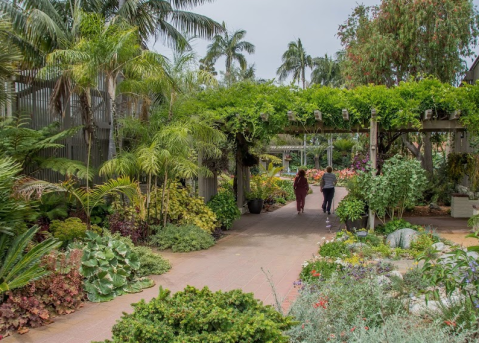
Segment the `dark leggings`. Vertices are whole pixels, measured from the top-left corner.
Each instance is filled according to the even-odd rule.
[[[323,188],[323,192],[324,200],[322,205],[322,209],[326,211],[330,212],[331,208],[332,201],[334,196],[335,188]]]

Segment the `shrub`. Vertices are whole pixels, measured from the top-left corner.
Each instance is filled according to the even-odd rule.
[[[365,203],[361,200],[350,197],[346,197],[342,200],[341,200],[336,210],[336,213],[342,223],[347,221],[345,220],[349,220],[353,221],[361,218],[364,214],[365,207]]]
[[[186,252],[207,249],[216,243],[213,237],[195,225],[188,225],[176,226],[169,224],[164,228],[157,228],[157,234],[151,237],[151,243],[162,250],[170,248],[175,252]]]
[[[66,244],[76,239],[82,239],[85,237],[87,229],[87,225],[80,220],[79,218],[75,217],[66,218],[65,221],[56,220],[52,220],[50,226],[50,230],[54,237],[62,241]],[[92,225],[90,230],[101,234],[101,228],[95,225]]]
[[[164,258],[160,255],[153,252],[150,248],[142,246],[132,247],[132,252],[137,255],[140,263],[140,267],[138,271],[137,270],[137,275],[140,277],[151,275],[160,275],[165,273],[171,269],[171,265],[168,260]]]
[[[416,238],[412,240],[411,244],[410,249],[418,253],[422,253],[431,248],[432,244],[434,244],[434,241],[431,233],[429,233],[421,232]]]
[[[334,262],[329,261],[325,259],[318,259],[320,260],[309,261],[304,264],[301,272],[299,278],[304,282],[311,282],[316,280],[323,281],[330,278],[333,273],[342,269],[341,265]]]
[[[36,327],[50,323],[53,316],[58,315],[68,314],[78,309],[81,305],[84,299],[84,293],[82,285],[83,278],[79,271],[81,261],[82,251],[78,250],[73,250],[67,253],[52,253],[43,259],[43,267],[50,272],[50,274],[22,288],[8,292],[6,300],[0,306],[0,333],[12,330],[20,330],[24,333],[26,328],[31,327]]]
[[[88,299],[93,302],[100,302],[109,301],[122,294],[139,292],[144,288],[153,286],[153,281],[146,278],[137,279],[137,274],[140,267],[140,263],[137,255],[133,253],[130,247],[122,241],[114,239],[110,236],[101,237],[95,233],[88,231],[86,234],[85,243],[76,245],[75,247],[81,247],[83,251],[82,263],[80,271],[85,278],[84,283],[85,290],[88,294]]]
[[[351,254],[346,245],[344,242],[336,240],[337,241],[327,242],[320,246],[319,253],[320,256],[327,257],[335,257],[339,258],[346,257],[350,257]]]
[[[364,327],[380,327],[384,319],[398,313],[403,314],[405,310],[400,301],[387,295],[382,285],[377,282],[376,278],[377,274],[373,271],[367,269],[363,272],[363,277],[359,278],[352,272],[346,272],[339,274],[333,274],[331,278],[325,281],[305,286],[288,313],[299,321],[298,325],[285,333],[291,337],[291,342],[306,342],[310,343],[323,342],[349,342],[354,335],[354,327],[358,327],[358,322]]]
[[[214,213],[218,221],[224,229],[228,230],[232,227],[233,223],[236,219],[240,218],[241,214],[237,206],[235,197],[233,193],[228,191],[222,191],[217,194],[211,198],[207,205]]]
[[[187,286],[184,291],[178,292],[171,297],[170,291],[160,288],[159,296],[147,303],[143,300],[133,305],[135,311],[130,314],[124,313],[121,319],[112,329],[113,339],[104,341],[117,343],[131,341],[142,343],[150,343],[183,342],[196,343],[207,342],[211,343],[238,342],[266,342],[285,343],[289,342],[288,337],[283,335],[283,331],[288,329],[293,325],[292,317],[284,317],[271,306],[265,306],[250,293],[243,293],[239,290],[224,292],[220,291],[213,293],[206,287],[200,290]]]
[[[361,196],[378,217],[384,223],[387,216],[393,219],[395,215],[400,219],[407,207],[414,206],[422,196],[427,184],[426,172],[421,166],[420,162],[414,159],[410,159],[404,158],[400,155],[396,155],[384,162],[381,175],[374,175],[369,171],[359,171],[357,180],[359,188],[362,192]]]
[[[291,180],[285,180],[281,179],[277,181],[276,182],[276,183],[280,190],[279,191],[279,197],[287,201],[293,200],[295,199],[295,195],[293,182],[289,181]]]
[[[192,224],[197,226],[209,233],[215,230],[217,218],[213,212],[204,202],[203,198],[190,195],[187,189],[180,187],[177,183],[172,183],[169,188],[168,215],[168,221],[173,224],[181,225]],[[161,197],[159,193],[157,200],[153,193],[152,200],[152,207],[155,202],[157,207],[161,209]],[[158,221],[162,218],[159,217],[160,210],[156,218]],[[153,218],[156,214],[150,213]]]
[[[395,219],[397,220],[392,220],[383,225],[378,225],[375,229],[376,232],[381,233],[387,235],[393,232],[401,229],[408,228],[414,229],[416,230],[420,228],[420,226],[412,224],[403,219]]]
[[[122,236],[129,237],[136,245],[140,242],[146,241],[148,234],[148,224],[145,222],[135,218],[126,216],[119,213],[115,213],[109,216],[109,229],[111,233],[119,232]]]

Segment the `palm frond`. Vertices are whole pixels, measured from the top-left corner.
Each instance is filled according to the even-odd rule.
[[[51,158],[44,159],[40,161],[40,168],[50,169],[68,177],[74,176],[80,179],[85,179],[92,180],[94,176],[94,169],[87,170],[87,168],[83,162],[75,160],[71,160],[66,158],[62,158],[50,157]]]

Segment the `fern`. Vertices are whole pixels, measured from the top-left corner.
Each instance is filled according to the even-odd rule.
[[[58,158],[52,157],[47,159],[41,159],[39,164],[41,168],[50,169],[68,177],[74,176],[80,179],[86,179],[91,180],[94,176],[94,172],[90,167],[89,171],[82,161],[72,160],[65,158]]]

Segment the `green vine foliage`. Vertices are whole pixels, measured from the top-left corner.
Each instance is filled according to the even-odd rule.
[[[373,85],[360,86],[353,89],[344,89],[316,86],[303,90],[294,87],[284,86],[279,87],[272,84],[237,83],[228,88],[211,89],[200,93],[195,97],[183,103],[177,112],[186,116],[192,113],[215,120],[223,131],[231,133],[243,133],[248,140],[263,138],[285,131],[285,128],[294,131],[296,127],[307,127],[313,131],[315,124],[314,109],[322,112],[324,126],[353,131],[359,127],[368,127],[372,108],[376,109],[379,128],[386,130],[392,130],[411,126],[421,129],[424,110],[433,109],[433,115],[439,119],[446,119],[453,110],[461,110],[461,122],[472,132],[479,132],[479,85],[466,85],[458,88],[431,78],[418,81],[401,82],[398,86],[392,87]],[[297,121],[290,122],[287,115],[287,111],[293,111]],[[342,109],[348,109],[350,121],[343,120]],[[263,122],[260,113],[268,113],[268,121]]]

